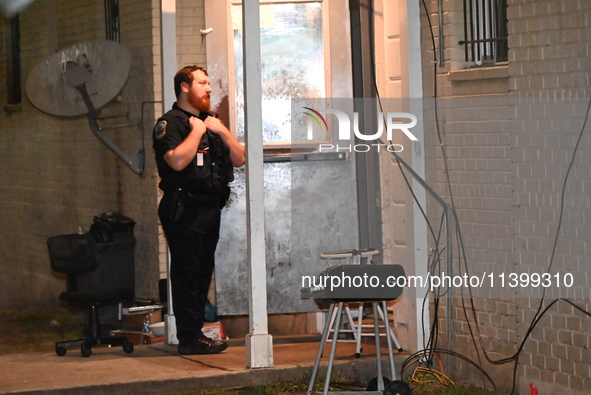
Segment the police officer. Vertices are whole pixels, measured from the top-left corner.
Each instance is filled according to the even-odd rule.
[[[170,278],[173,308],[176,324],[179,353],[186,355],[219,353],[227,347],[227,343],[206,338],[202,331],[206,301],[214,265],[214,255],[219,236],[221,210],[225,204],[230,194],[229,182],[233,180],[233,167],[243,166],[245,159],[245,150],[220,120],[210,112],[210,80],[205,69],[198,66],[187,66],[177,72],[174,78],[174,84],[177,100],[172,109],[159,119],[154,127],[153,142],[158,170],[161,180],[159,186],[164,193],[158,212],[171,254]]]

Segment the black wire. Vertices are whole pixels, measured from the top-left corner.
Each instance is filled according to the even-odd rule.
[[[435,243],[435,250],[437,258],[436,262],[440,259],[439,246],[443,221],[443,215],[438,236],[437,237],[432,225],[422,205],[419,201],[409,180],[400,162],[398,155],[393,152],[393,155],[403,178],[413,198],[413,200],[419,209],[428,226]],[[438,319],[437,308],[427,344],[424,348],[425,352],[432,347],[436,347],[438,335]],[[370,2],[370,14],[372,19],[369,24],[370,34],[370,53],[372,64],[376,64],[373,41],[375,34],[373,28],[373,2]],[[375,70],[372,66],[371,70],[376,97],[383,114],[383,108],[379,91]],[[423,298],[422,308],[424,314],[425,305],[429,295],[429,290]],[[425,334],[424,322],[422,321],[421,323],[423,338]],[[438,307],[439,301],[437,300],[436,304]],[[391,140],[389,144],[393,144]]]
[[[140,121],[138,127],[140,133],[142,146],[140,151],[144,153],[143,163],[144,161],[144,168],[145,166],[145,142],[144,121],[144,117],[145,105],[148,104],[152,104],[161,103],[161,101],[144,101],[141,105]],[[140,175],[143,179],[144,173],[145,167]]]
[[[143,133],[144,135],[144,109],[146,104],[153,104],[162,103],[162,101],[143,101],[141,105],[141,111],[140,122],[139,127],[142,133],[142,143],[143,145],[144,138]]]
[[[436,258],[433,262],[433,265],[429,265],[431,271],[435,266],[440,264],[441,252],[444,252],[439,250],[439,245],[441,233],[443,226],[443,217],[442,215],[438,237],[435,233],[430,221],[416,195],[401,164],[397,155],[393,153],[400,171],[407,186],[412,195],[414,201],[419,208],[428,226],[435,243],[434,251]],[[438,314],[440,299],[441,296],[446,294],[449,289],[442,294],[433,292],[434,298],[434,316],[428,341],[421,353],[424,354],[428,364],[432,363],[430,355],[432,350],[436,349],[439,333],[439,319]],[[375,92],[381,109],[383,114],[383,108],[377,84],[377,78],[375,74],[375,69],[371,68]],[[422,308],[424,312],[430,291],[423,297]],[[370,43],[372,60],[372,64],[375,64],[374,44]],[[435,71],[434,82],[434,94],[437,98],[436,69]],[[374,38],[373,23],[370,23],[370,40]],[[421,324],[423,338],[425,334],[424,322],[422,319]],[[373,19],[373,3],[370,3],[370,14]],[[436,125],[439,125],[437,114],[438,110],[436,108]],[[434,63],[436,63],[436,53],[434,47],[433,52],[435,58]],[[428,18],[431,30],[432,35],[432,28],[430,20]],[[477,366],[471,359],[469,362]],[[471,328],[472,340],[474,337]],[[426,8],[424,0],[422,5]],[[448,354],[454,354],[448,350]],[[474,343],[477,353],[478,349]],[[438,133],[441,139],[439,128]],[[448,182],[449,185],[449,176],[447,176]],[[482,372],[488,377],[485,371]],[[456,215],[456,224],[458,223]],[[434,37],[433,42],[434,46]]]
[[[426,5],[425,0],[422,0],[429,26],[430,33],[432,41],[433,63],[433,88],[434,110],[435,122],[436,130],[441,150],[444,167],[444,173],[446,177],[446,182],[450,199],[450,206],[456,227],[456,238],[460,255],[457,260],[464,264],[467,276],[469,274],[464,245],[463,238],[457,213],[449,175],[448,160],[440,128],[438,101],[437,78],[437,55],[433,30]],[[480,353],[472,327],[466,311],[464,298],[462,297],[462,307],[466,320],[470,334],[479,362],[481,363]],[[473,305],[471,290],[470,288],[470,299]],[[461,269],[462,265],[459,265],[460,275],[462,274]],[[474,310],[475,320],[477,322],[475,311]],[[448,313],[451,320],[451,312]]]
[[[437,77],[437,55],[434,35],[432,26],[425,0],[421,0],[427,19],[432,42],[433,64],[433,87],[434,109],[436,131],[440,145],[443,158],[444,168],[450,198],[451,210],[456,226],[456,236],[460,253],[459,262],[464,262],[467,274],[468,270],[462,235],[456,210],[449,175],[449,171],[447,163],[447,156],[443,142],[440,128],[438,102]],[[480,353],[473,330],[466,312],[464,299],[462,296],[462,306],[471,337],[478,359],[480,363]],[[447,312],[450,316],[449,319],[451,319],[451,312]],[[459,267],[461,275],[461,264]],[[470,297],[472,301],[472,295]]]

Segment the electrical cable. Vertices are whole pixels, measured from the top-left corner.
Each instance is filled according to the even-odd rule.
[[[436,354],[445,354],[453,356],[461,360],[466,362],[471,365],[482,373],[491,384],[493,386],[493,390],[496,391],[496,384],[484,369],[469,358],[459,353],[450,350],[444,349],[432,349],[429,353]],[[413,365],[420,362],[425,351],[421,350],[410,355],[404,362],[401,368],[402,373],[403,372]]]
[[[440,262],[440,254],[438,246],[440,239],[443,222],[443,216],[440,225],[439,236],[436,236],[429,219],[424,209],[418,199],[408,179],[396,153],[393,153],[404,180],[415,201],[428,225],[435,243],[435,254],[437,257],[434,261],[431,267]],[[434,292],[435,300],[435,316],[427,345],[422,352],[429,361],[430,351],[436,347],[439,331],[437,314],[441,294],[436,296]],[[370,13],[372,20],[370,23],[370,53],[372,57],[372,64],[375,64],[374,43],[373,41],[375,36],[373,29],[373,2],[370,2]],[[377,79],[375,69],[371,68],[373,84],[378,101],[383,114],[383,109],[379,93],[379,89],[377,85]],[[428,291],[423,299],[423,311],[428,298],[429,292]],[[423,337],[425,333],[424,322],[421,322]],[[462,358],[477,366],[473,362],[465,357]],[[487,377],[487,373],[480,368]],[[436,84],[433,85],[436,93]],[[495,383],[491,381],[493,385],[496,389]],[[403,371],[401,369],[401,376]],[[451,350],[449,353],[452,354]]]
[[[162,101],[143,101],[141,105],[141,111],[139,127],[142,133],[142,144],[144,139],[143,133],[144,135],[144,123],[145,105],[148,104],[153,104],[162,103]]]
[[[456,229],[456,238],[460,255],[458,258],[459,262],[463,262],[466,270],[466,274],[468,274],[468,269],[465,252],[463,238],[456,209],[454,196],[451,188],[451,184],[449,174],[448,159],[440,128],[438,100],[437,79],[437,54],[433,29],[426,4],[424,0],[421,1],[427,18],[432,43],[433,63],[433,91],[434,107],[435,125],[443,160],[445,177],[449,195],[451,211],[455,221]],[[481,364],[481,358],[472,327],[466,314],[464,298],[461,297],[462,305],[470,334],[478,360]],[[459,265],[460,275],[462,274],[461,269],[461,265]],[[472,301],[471,288],[470,290],[470,297]]]
[[[463,241],[461,237],[461,231],[459,227],[459,220],[458,220],[449,177],[449,170],[447,164],[447,157],[443,143],[439,126],[439,119],[437,81],[437,70],[435,66],[433,69],[433,88],[435,123],[440,145],[442,152],[445,169],[444,170],[451,200],[451,209],[456,225],[456,230],[458,237],[459,250],[462,251],[462,256],[459,257],[460,261],[464,258],[465,263],[465,254],[463,246]],[[427,19],[431,36],[433,55],[433,64],[437,65],[437,54],[432,24],[429,17],[429,13],[424,0],[422,0],[422,3]],[[480,354],[477,345],[475,341],[474,334],[470,325],[468,326],[478,359],[480,362]],[[438,312],[438,308],[435,311],[436,316],[434,319],[434,323],[438,322],[437,316]],[[433,340],[436,346],[436,334]],[[439,301],[436,299],[438,307]],[[464,303],[463,297],[461,302]],[[466,318],[469,324],[469,321],[467,317]],[[466,273],[467,271],[467,264],[466,266]]]
[[[443,222],[443,216],[442,216],[439,233],[439,236],[436,236],[429,219],[426,214],[424,209],[418,199],[412,187],[396,153],[393,153],[399,168],[407,186],[413,197],[414,202],[416,203],[428,225],[435,243],[435,247],[434,249],[436,258],[433,263],[434,264],[428,266],[433,270],[435,266],[440,263],[440,257],[439,244]],[[439,298],[443,295],[434,293],[435,299],[435,307],[436,315],[433,321],[428,342],[424,350],[426,359],[430,360],[428,351],[431,349],[436,347],[439,330],[437,314],[439,303]],[[377,80],[374,69],[372,67],[372,78],[378,101],[383,113],[383,108],[381,103],[381,99],[379,95],[379,89],[377,85]],[[370,39],[373,43],[370,44],[372,60],[373,64],[375,64],[375,58],[373,40],[375,35],[373,31],[373,23],[370,23]],[[430,292],[429,290],[423,298],[423,312]],[[425,333],[424,322],[423,320],[421,323],[423,338]],[[371,10],[373,10],[373,4],[370,4]],[[373,18],[373,12],[370,13],[372,20]],[[445,295],[449,290],[444,293]]]

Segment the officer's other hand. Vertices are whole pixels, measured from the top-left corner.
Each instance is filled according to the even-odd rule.
[[[196,117],[192,116],[189,118],[190,128],[191,126],[191,131],[195,131],[200,134],[204,134],[206,130],[206,127],[203,121]]]
[[[209,116],[205,119],[204,123],[206,128],[217,134],[223,133],[228,130],[227,129],[219,118]]]

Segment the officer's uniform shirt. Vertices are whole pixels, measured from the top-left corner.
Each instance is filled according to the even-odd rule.
[[[160,188],[165,192],[178,189],[214,195],[226,194],[227,185],[233,178],[233,168],[229,154],[229,150],[213,132],[207,131],[203,136],[195,159],[182,170],[177,172],[166,163],[164,156],[168,151],[174,149],[183,142],[191,130],[189,118],[194,115],[182,109],[175,103],[172,110],[168,111],[165,115],[158,119],[153,131],[153,147],[155,151],[158,170],[161,179]],[[202,111],[198,117],[203,120],[210,114]]]

